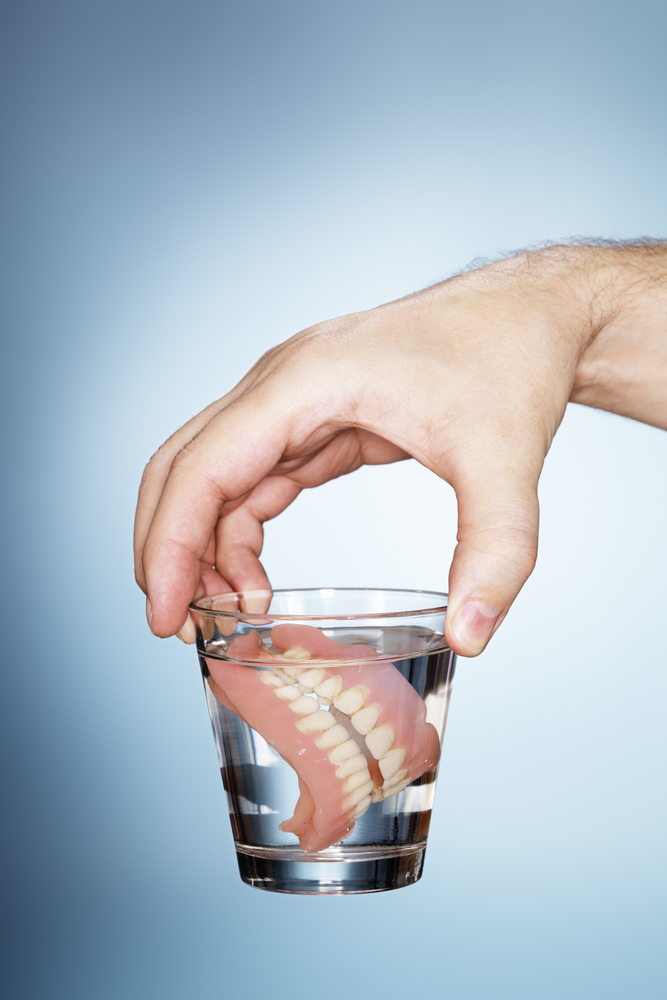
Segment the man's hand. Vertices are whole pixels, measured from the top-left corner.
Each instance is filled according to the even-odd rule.
[[[154,634],[194,641],[194,628],[186,610],[190,601],[205,594],[268,588],[269,584],[260,561],[264,523],[284,510],[302,491],[368,464],[382,464],[413,457],[455,488],[459,510],[458,541],[449,577],[448,639],[455,652],[471,656],[482,651],[534,567],[537,550],[538,524],[537,484],[546,454],[570,399],[606,408],[667,428],[667,247],[555,247],[492,264],[376,309],[330,321],[306,330],[268,352],[233,391],[192,419],[162,446],[146,468],[140,490],[135,533],[136,576],[148,597],[148,616]]]

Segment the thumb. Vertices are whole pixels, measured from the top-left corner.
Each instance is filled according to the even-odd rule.
[[[449,600],[446,621],[446,636],[452,649],[463,656],[475,656],[481,653],[507,613],[512,603],[534,568],[537,552],[539,512],[537,493],[537,476],[513,473],[507,469],[495,470],[485,468],[482,476],[477,473],[466,481],[455,484],[459,508],[458,541],[449,576]]]

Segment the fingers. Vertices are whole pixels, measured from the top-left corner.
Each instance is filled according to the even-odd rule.
[[[406,459],[408,455],[390,442],[363,431],[348,429],[339,433],[308,458],[304,464],[299,463],[284,475],[272,474],[257,485],[240,506],[234,507],[229,514],[224,509],[216,529],[216,549],[215,564],[218,570],[236,591],[264,590],[270,586],[264,570],[259,560],[263,543],[263,524],[284,511],[297,497],[303,488],[313,488],[344,474],[354,471],[364,464],[380,464]],[[281,462],[281,469],[291,464]]]
[[[209,547],[222,507],[229,501],[237,500],[249,492],[271,471],[284,451],[288,423],[271,416],[257,399],[242,399],[231,404],[213,418],[195,440],[179,453],[170,468],[143,547],[142,566],[147,593],[151,628],[156,635],[166,637],[179,631],[186,621],[188,604],[194,599],[200,585],[203,559]]]
[[[134,529],[134,543],[135,577],[140,587],[145,591],[146,587],[143,569],[142,558],[145,541],[166,480],[175,457],[207,424],[212,417],[222,409],[229,396],[210,405],[173,434],[158,450],[145,468],[140,485]]]
[[[216,566],[235,591],[270,590],[270,584],[264,569],[259,560],[263,544],[263,523],[275,517],[294,501],[301,491],[301,487],[286,476],[273,476],[264,479],[239,506],[228,515],[220,517],[216,530]]]
[[[209,421],[235,400],[239,398],[251,383],[256,372],[273,356],[275,348],[266,353],[236,386],[223,397],[215,401],[186,423],[167,440],[152,457],[145,469],[141,481],[135,518],[134,539],[135,577],[140,587],[145,591],[146,587],[143,569],[143,551],[147,535],[173,461],[182,449],[188,445],[207,425]]]
[[[139,491],[134,534],[135,576],[140,587],[147,592],[147,584],[144,567],[144,550],[154,517],[175,460],[200,434],[204,434],[204,441],[212,442],[220,422],[215,419],[237,401],[246,406],[251,398],[257,414],[258,404],[257,393],[254,398],[252,391],[263,372],[274,363],[275,356],[282,350],[279,346],[267,352],[233,390],[201,412],[181,428],[165,442],[152,458],[144,472]],[[281,422],[285,439],[287,434],[286,414],[280,412],[280,391],[273,399],[273,419],[270,415],[271,406],[267,405],[259,441],[273,432],[279,434],[278,427]],[[283,391],[289,388],[289,377],[283,385]],[[298,340],[301,334],[291,340]],[[201,450],[201,441],[197,447]]]
[[[452,650],[463,655],[476,656],[483,650],[533,569],[537,553],[539,510],[537,496],[537,476],[533,470],[499,468],[496,463],[488,463],[475,475],[455,484],[459,508],[458,542],[450,572],[449,601],[446,622],[446,635]]]

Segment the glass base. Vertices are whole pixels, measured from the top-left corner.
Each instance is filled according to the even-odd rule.
[[[260,847],[236,843],[237,857],[241,879],[248,885],[267,891],[297,894],[354,894],[386,891],[412,885],[421,878],[426,844],[426,840],[402,847],[334,847],[320,853],[306,855],[297,847]]]

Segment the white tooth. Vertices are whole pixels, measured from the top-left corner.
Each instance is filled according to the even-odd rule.
[[[369,780],[356,789],[344,798],[342,806],[343,811],[347,811],[360,802],[370,794],[374,786],[373,780]]]
[[[312,690],[325,679],[326,675],[325,671],[320,668],[314,668],[305,671],[304,673],[299,676],[299,683]]]
[[[263,683],[269,687],[280,688],[284,686],[284,682],[271,671],[263,670],[260,673],[260,677]]]
[[[284,678],[286,676],[284,670],[280,667],[274,666],[270,668],[276,676],[280,678]]]
[[[364,771],[368,772],[367,760],[363,754],[358,754],[350,758],[337,765],[337,775],[341,778],[346,778],[359,772]],[[346,788],[345,791],[351,791],[353,788]]]
[[[317,732],[321,732],[331,728],[336,724],[333,716],[329,712],[319,710],[314,713],[310,714],[299,720],[295,724],[301,733]]]
[[[383,792],[383,798],[386,799],[398,794],[406,788],[410,783],[410,778],[405,779],[397,785]]]
[[[302,696],[301,695],[297,687],[293,685],[287,685],[275,690],[277,697],[284,701],[291,702]]]
[[[382,788],[385,791],[402,782],[408,773],[408,769],[402,768],[394,775],[383,783]]]
[[[334,699],[342,690],[343,685],[342,678],[337,675],[333,676],[329,676],[323,681],[315,686],[314,690],[317,695],[329,699]]]
[[[323,706],[328,706],[332,705],[332,699],[319,696],[318,697],[318,702]]]
[[[365,742],[369,750],[372,754],[374,758],[379,760],[392,746],[395,738],[395,731],[390,725],[383,725],[372,729],[366,736]]]
[[[286,664],[283,669],[285,674],[291,678],[295,680],[303,673],[306,672],[307,668],[291,664]]]
[[[370,732],[378,721],[380,713],[380,708],[376,705],[371,705],[358,710],[351,718],[352,724],[357,731],[364,736]]]
[[[363,705],[365,698],[365,693],[361,687],[354,687],[342,691],[338,696],[334,698],[334,704],[337,709],[348,716],[355,714]]]
[[[311,659],[311,654],[301,646],[295,646],[286,651],[282,655],[285,660],[307,660]]]
[[[326,731],[316,739],[316,745],[321,749],[331,748],[348,740],[349,738],[349,733],[342,725],[337,724]]]
[[[371,801],[374,803],[381,801],[384,797],[382,790],[375,786],[371,793]]]
[[[319,711],[319,706],[316,700],[311,697],[303,695],[297,699],[290,702],[289,707],[292,711],[299,715],[305,716],[315,713]]]
[[[383,778],[387,779],[391,777],[402,767],[406,757],[406,749],[395,748],[388,751],[379,761],[379,765]]]
[[[357,771],[348,776],[344,782],[343,787],[343,793],[346,795],[354,791],[365,784],[370,780],[370,775],[367,768]]]
[[[353,739],[348,739],[343,743],[338,745],[329,753],[329,759],[334,765],[359,754],[360,750],[358,745]]]
[[[356,807],[349,817],[350,819],[355,820],[361,817],[366,812],[370,805],[372,800],[371,796],[368,795],[358,803]]]

